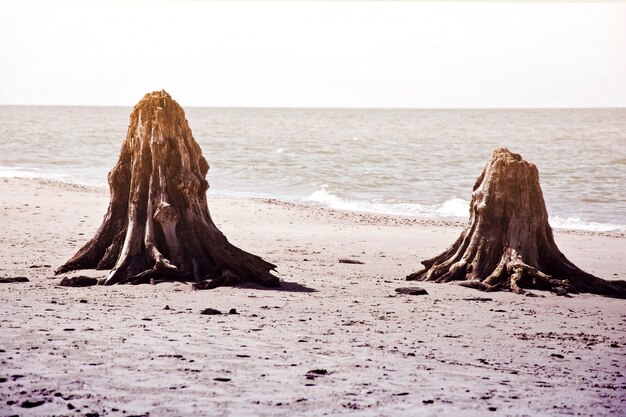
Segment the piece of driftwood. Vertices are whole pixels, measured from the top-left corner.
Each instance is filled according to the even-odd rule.
[[[561,253],[555,243],[539,181],[539,175],[536,166],[509,150],[500,148],[494,151],[491,159],[474,185],[471,203],[469,223],[456,242],[440,255],[422,262],[424,269],[408,276],[406,280],[415,280],[441,282],[460,281],[466,286],[486,291],[505,290],[521,293],[526,289],[550,290],[558,294],[585,292],[626,299],[626,281],[607,281],[580,270]]]
[[[0,279],[0,283],[18,283],[29,282],[29,279],[25,277],[3,277],[1,278]]]
[[[418,287],[399,287],[401,288],[396,288],[395,291],[396,292],[400,294],[411,295],[428,295],[428,293],[424,288]]]
[[[354,264],[361,265],[365,263],[363,262],[358,260],[352,259],[342,258],[344,259],[338,259],[338,263],[350,264]]]

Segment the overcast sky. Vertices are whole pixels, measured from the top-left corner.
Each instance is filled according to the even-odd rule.
[[[475,2],[316,2],[102,1],[0,1],[0,104],[47,104],[134,105],[146,92],[165,88],[184,106],[416,107],[626,107],[626,3],[566,2],[537,3]]]

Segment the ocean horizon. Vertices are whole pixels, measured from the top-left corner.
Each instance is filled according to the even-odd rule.
[[[312,204],[338,209],[429,218],[467,219],[473,183],[496,147],[507,147],[537,165],[552,227],[587,231],[626,231],[626,108],[512,109],[418,109],[210,107],[187,107],[186,114],[195,138],[209,164],[209,195],[274,198],[290,202]],[[44,178],[77,184],[107,185],[107,174],[116,161],[128,126],[129,106],[4,106],[0,107],[0,177]]]

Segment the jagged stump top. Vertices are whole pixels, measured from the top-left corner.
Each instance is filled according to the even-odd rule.
[[[523,159],[520,154],[514,153],[505,148],[496,148],[493,153],[491,159],[477,179],[473,188],[470,210],[470,222],[479,221],[478,227],[496,227],[508,230],[512,227],[533,227],[546,230],[530,230],[528,238],[532,240],[537,232],[546,233],[551,233],[544,199],[540,184],[538,169],[534,164]]]
[[[178,136],[191,136],[191,132],[183,108],[164,90],[147,93],[134,107],[130,117],[129,132],[136,131],[138,127],[150,130],[153,129],[159,129],[161,134],[154,134],[157,132],[150,132],[148,137],[165,140],[172,140]],[[128,134],[127,140],[135,138],[137,136]]]

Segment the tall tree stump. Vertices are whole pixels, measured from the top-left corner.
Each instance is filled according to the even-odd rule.
[[[491,159],[474,185],[471,203],[469,223],[456,242],[440,255],[422,262],[425,269],[407,276],[407,280],[443,282],[458,281],[462,285],[488,291],[505,290],[521,293],[526,289],[550,290],[558,294],[585,292],[621,298],[626,298],[626,281],[606,281],[580,270],[561,253],[555,243],[539,181],[539,174],[535,165],[522,159],[520,155],[501,148],[494,151]]]
[[[231,284],[239,280],[255,281],[268,286],[278,286],[279,280],[271,272],[276,266],[254,255],[233,246],[214,224],[208,209],[206,195],[209,185],[205,178],[209,167],[198,144],[193,137],[183,110],[164,90],[147,94],[133,109],[126,138],[123,143],[118,161],[108,175],[110,190],[110,203],[102,224],[92,239],[69,260],[56,270],[57,274],[79,269],[112,269],[102,284],[141,283],[157,280],[176,280],[195,281],[198,289]]]

